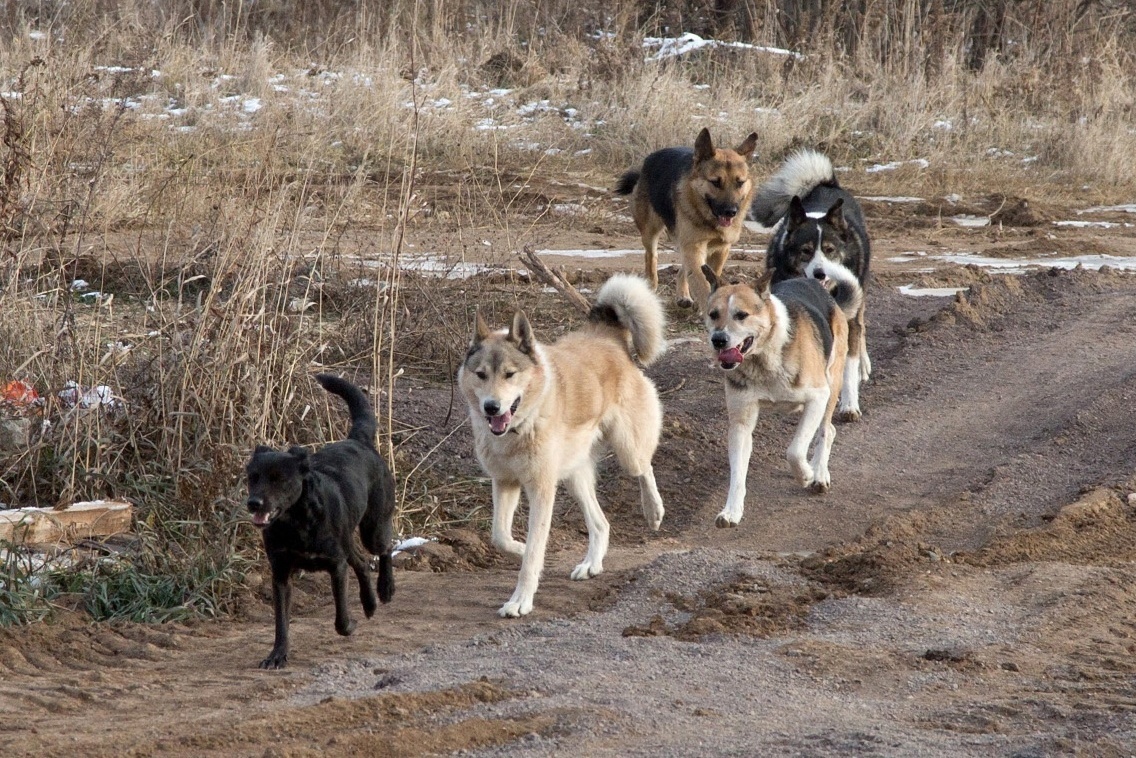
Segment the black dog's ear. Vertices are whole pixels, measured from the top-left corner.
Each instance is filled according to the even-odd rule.
[[[700,267],[702,272],[710,286],[710,293],[712,294],[722,285],[721,281],[714,271],[713,268],[706,264],[704,264]]]
[[[275,452],[274,448],[264,445],[257,445],[253,452],[253,456],[266,453]]]
[[[846,230],[847,226],[845,217],[843,211],[843,198],[838,198],[828,211],[825,217],[825,221],[842,233]]]
[[[309,452],[306,448],[299,446],[293,446],[288,449],[288,454],[294,458],[297,464],[297,467],[302,474],[306,474],[309,469]]]
[[[790,201],[788,213],[788,221],[790,230],[797,228],[802,225],[807,221],[808,217],[800,197],[795,195]]]
[[[714,148],[708,128],[704,127],[697,136],[694,147],[695,153],[693,162],[698,163],[711,159],[714,155]]]
[[[517,345],[519,350],[527,355],[531,355],[535,347],[535,337],[533,333],[531,325],[523,311],[516,311],[508,338]]]
[[[755,150],[758,136],[754,131],[734,150],[736,152],[743,156],[748,160],[751,158]]]

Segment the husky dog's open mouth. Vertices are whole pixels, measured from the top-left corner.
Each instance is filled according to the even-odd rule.
[[[751,336],[746,338],[740,346],[724,349],[719,352],[717,358],[721,367],[726,370],[730,370],[735,368],[743,362],[745,354],[751,349],[755,338]]]
[[[521,397],[518,397],[506,412],[493,416],[487,414],[486,418],[489,422],[491,431],[496,437],[506,433],[513,416],[517,410],[521,402]]]

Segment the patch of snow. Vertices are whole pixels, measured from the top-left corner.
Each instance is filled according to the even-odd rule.
[[[969,287],[920,288],[913,285],[902,285],[897,288],[901,294],[914,297],[942,297],[953,296],[959,292],[968,291]]]

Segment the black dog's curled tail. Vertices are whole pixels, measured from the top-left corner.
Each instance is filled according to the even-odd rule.
[[[374,448],[375,444],[374,440],[377,429],[377,421],[367,398],[359,388],[344,379],[328,374],[317,374],[316,379],[327,391],[340,397],[346,402],[350,413],[351,425],[347,438]]]
[[[635,170],[631,170],[622,175],[615,188],[615,193],[621,195],[627,195],[631,194],[639,180],[640,176],[640,171]]]

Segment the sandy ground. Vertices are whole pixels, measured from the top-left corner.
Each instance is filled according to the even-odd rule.
[[[566,578],[586,546],[582,518],[566,499],[558,508],[548,566],[531,617],[499,620],[494,612],[513,590],[515,567],[492,553],[483,534],[461,529],[443,535],[444,547],[398,573],[396,599],[347,639],[334,635],[325,577],[301,579],[290,669],[265,673],[255,667],[271,645],[271,608],[261,597],[240,620],[157,626],[90,624],[76,618],[0,632],[0,749],[7,755],[554,755],[1130,755],[1136,742],[1136,565],[1136,486],[1136,275],[1039,267],[1023,275],[996,275],[933,257],[967,251],[1004,261],[1106,254],[1127,266],[1136,254],[1135,217],[1120,210],[1090,216],[1115,226],[1057,227],[1052,221],[1079,218],[1073,209],[1025,209],[986,228],[955,227],[931,204],[866,203],[875,239],[875,276],[869,295],[869,347],[876,372],[863,391],[864,420],[839,427],[832,460],[834,490],[818,498],[796,488],[783,461],[794,419],[767,415],[758,424],[745,518],[737,530],[715,529],[728,475],[722,390],[694,320],[672,308],[672,350],[650,372],[663,394],[667,423],[655,466],[668,514],[660,533],[648,532],[637,511],[637,490],[609,458],[601,463],[600,499],[614,526],[607,573],[584,583]],[[457,476],[474,475],[469,434],[449,412],[449,384],[408,379],[395,416],[428,428],[414,444],[438,450]],[[539,247],[636,249],[637,239],[606,198],[564,190],[559,197],[600,210]],[[570,269],[638,270],[641,258],[566,256],[552,262]],[[734,270],[759,268],[764,237],[750,235]],[[905,285],[970,288],[959,296],[909,297],[897,289]],[[445,235],[420,234],[415,249],[445,249]],[[969,209],[990,216],[1008,204],[994,197]],[[507,241],[485,229],[486,249],[500,250]]]

